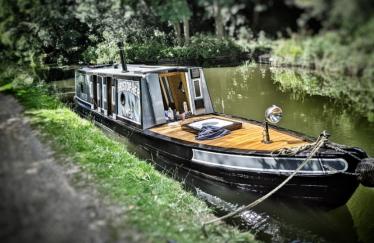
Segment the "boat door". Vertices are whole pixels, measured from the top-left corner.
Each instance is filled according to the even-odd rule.
[[[102,109],[105,116],[108,116],[108,86],[108,78],[106,77],[104,77],[102,81],[102,105],[103,103]]]
[[[117,105],[116,105],[118,101],[117,98],[116,94],[117,88],[116,83],[117,85],[117,79],[113,78],[111,78],[111,96],[110,94],[111,100],[111,112],[113,119],[116,119],[117,117],[117,113],[118,113],[117,109]]]
[[[90,83],[90,88],[91,104],[91,109],[93,110],[97,108],[97,77],[98,76],[94,75],[93,74],[92,79]]]
[[[184,101],[187,105],[187,110],[189,111],[191,110],[190,106],[189,93],[184,72],[175,72],[171,73],[159,74],[159,79],[162,92],[163,101],[164,105],[164,110],[168,110],[169,106],[173,110],[175,109],[181,113],[185,112],[184,111],[184,105],[183,107]]]
[[[102,112],[103,104],[102,105],[103,101],[103,91],[102,89],[103,85],[103,81],[104,77],[100,76],[98,76],[97,79],[97,110],[100,114]]]
[[[115,82],[114,78],[110,77],[108,77],[98,76],[97,88],[98,92],[98,112],[102,113],[106,116],[110,115],[115,116],[114,114],[115,108],[115,99],[113,98],[113,94],[115,94],[115,90],[113,91],[113,87],[115,88]]]
[[[75,89],[76,97],[87,104],[92,106],[92,96],[93,92],[91,88],[92,82],[92,75],[84,74],[76,72],[75,83]]]

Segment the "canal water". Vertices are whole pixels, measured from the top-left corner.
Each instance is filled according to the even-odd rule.
[[[276,125],[315,137],[325,130],[331,134],[330,141],[362,148],[372,157],[374,156],[374,89],[367,80],[356,80],[351,77],[328,76],[314,73],[309,70],[297,69],[277,68],[249,63],[235,67],[205,68],[204,72],[215,111],[246,118],[263,121],[265,110],[272,105],[277,105],[284,111],[281,121]],[[275,225],[276,230],[268,234],[266,228],[271,228],[271,223],[265,226],[265,230],[261,230],[261,235],[272,235],[271,241],[342,242],[374,242],[374,189],[360,186],[347,204],[339,208],[328,211],[296,206],[292,203],[279,203],[275,201],[256,207],[249,214],[250,222],[245,224],[249,225],[256,224],[257,219],[255,215],[261,215],[261,219],[271,222]],[[237,192],[237,196],[225,198],[228,203],[242,205],[252,202],[245,193]]]
[[[352,79],[347,86],[347,80],[342,80],[343,77],[323,76],[304,70],[277,68],[272,68],[266,65],[259,65],[248,62],[236,67],[222,67],[204,68],[205,76],[215,111],[246,118],[263,121],[265,110],[273,104],[279,106],[283,111],[282,120],[276,125],[315,137],[325,130],[331,134],[330,141],[362,148],[372,157],[374,156],[374,87],[368,86],[364,81]],[[374,189],[360,186],[346,205],[332,210],[310,207],[294,201],[289,201],[281,198],[271,197],[251,210],[245,211],[227,222],[237,226],[243,230],[248,230],[256,234],[258,239],[267,242],[374,242]],[[204,178],[200,177],[197,173],[192,173],[181,168],[176,168],[172,162],[162,158],[153,158],[139,146],[135,146],[125,139],[112,134],[107,134],[126,143],[129,150],[135,153],[140,157],[154,162],[156,167],[175,176],[185,184],[186,188],[194,193],[216,211],[217,216],[224,215],[252,202],[258,199],[260,195]],[[59,93],[62,99],[68,101],[72,99],[74,88],[74,79],[48,83]]]

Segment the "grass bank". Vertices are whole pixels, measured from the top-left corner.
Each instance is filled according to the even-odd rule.
[[[1,90],[10,92],[18,99],[25,109],[24,114],[30,117],[30,123],[39,131],[42,138],[56,151],[58,156],[68,156],[83,170],[75,177],[76,185],[85,187],[90,186],[97,188],[101,196],[110,198],[111,202],[123,208],[119,214],[124,215],[129,229],[134,230],[144,236],[143,242],[166,242],[167,238],[179,242],[256,242],[254,235],[247,232],[241,233],[236,229],[230,226],[222,225],[209,226],[209,237],[205,238],[202,234],[200,227],[201,221],[214,217],[211,211],[204,202],[194,197],[191,192],[183,191],[183,185],[159,172],[150,164],[127,152],[125,145],[108,138],[92,122],[81,118],[69,108],[47,94],[45,86],[41,84],[20,85],[18,80],[18,88],[14,88],[5,81],[2,74],[1,81]],[[16,84],[17,77],[13,80]],[[20,77],[25,79],[27,75]],[[83,177],[83,173],[89,175]]]

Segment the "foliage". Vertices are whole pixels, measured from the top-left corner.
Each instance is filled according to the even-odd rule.
[[[343,33],[336,31],[328,31],[317,36],[307,36],[300,34],[293,34],[290,39],[280,39],[275,42],[273,49],[274,56],[282,63],[296,64],[305,66],[309,66],[310,62],[314,63],[317,69],[335,72],[342,74],[349,75],[362,76],[368,78],[372,78],[374,73],[374,63],[373,59],[374,53],[374,16],[368,22],[357,29],[348,42]]]
[[[195,59],[202,59],[213,58],[224,55],[229,56],[233,56],[238,55],[244,52],[243,48],[230,39],[221,39],[211,35],[206,35],[200,34],[192,37],[191,42],[189,46],[179,47],[170,47],[161,51],[161,58],[171,58],[188,59],[186,60]]]
[[[152,0],[152,4],[156,9],[157,12],[160,17],[162,22],[168,21],[172,24],[176,24],[181,22],[184,19],[189,19],[192,13],[191,12],[188,6],[188,4],[186,0],[169,0],[165,1],[159,0]]]
[[[36,66],[42,63],[57,63],[61,65],[81,62],[106,62],[112,59],[118,59],[113,48],[115,42],[124,41],[129,62],[154,62],[161,58],[176,58],[197,59],[208,58],[230,52],[224,42],[220,43],[209,35],[204,38],[198,33],[212,33],[215,27],[220,26],[217,33],[239,39],[242,51],[266,51],[272,48],[278,57],[284,58],[283,62],[299,62],[307,66],[311,60],[316,63],[317,67],[348,74],[369,76],[373,74],[374,22],[372,15],[374,8],[374,2],[369,0],[339,0],[321,1],[301,0],[276,2],[255,0],[251,1],[236,0],[224,1],[179,0],[171,1],[149,0],[145,1],[127,0],[66,0],[56,1],[24,0],[20,1],[0,0],[0,58],[23,64],[29,64]],[[299,22],[300,31],[296,34],[292,34],[287,38],[274,42],[266,36],[274,36],[274,33],[266,33],[260,29],[283,20],[275,19],[274,8],[284,7],[286,5],[296,5],[293,20]],[[183,18],[189,19],[190,33],[195,38],[191,40],[193,47],[181,48],[176,46],[182,42],[178,27]],[[310,20],[316,20],[322,27],[318,36],[308,36]],[[238,53],[238,46],[229,44],[233,49],[233,57]],[[178,42],[174,36],[178,34]],[[267,21],[261,22],[261,18]],[[174,30],[170,24],[174,24]]]
[[[0,31],[2,44],[8,47],[7,53],[17,61],[30,63],[34,65],[37,65],[46,61],[51,62],[64,63],[77,61],[77,54],[87,46],[85,33],[87,26],[75,18],[73,12],[75,8],[74,2],[68,0],[58,1],[47,0],[45,1],[39,1],[27,0],[19,1],[1,0],[0,4],[3,8],[0,12]]]
[[[146,4],[130,0],[110,0],[102,1],[86,0],[40,1],[26,0],[20,1],[0,0],[1,9],[0,14],[0,25],[1,45],[8,48],[0,54],[20,63],[30,63],[35,66],[45,62],[62,64],[78,62],[81,55],[89,46],[93,46],[105,40],[105,37],[118,40],[119,36],[129,43],[140,43],[152,36],[156,38],[155,31],[161,25],[155,20],[155,16]],[[138,8],[136,12],[132,8]]]
[[[304,27],[308,19],[315,18],[322,22],[322,24],[326,30],[333,29],[338,29],[348,37],[358,28],[362,25],[366,23],[372,18],[372,14],[374,9],[374,2],[370,0],[332,0],[328,1],[322,0],[295,0],[295,4],[300,7],[306,9],[306,12],[301,16],[300,23],[300,27]]]
[[[168,45],[165,41],[160,41],[156,39],[150,40],[146,43],[142,44],[125,44],[124,50],[127,62],[132,63],[155,63],[160,59],[169,58],[173,58],[177,60],[199,60],[211,58],[215,58],[218,56],[231,56],[233,57],[244,53],[245,49],[230,39],[218,39],[217,37],[210,35],[198,34],[191,38],[190,45],[181,47]],[[119,62],[118,49],[114,40],[108,40],[99,44],[95,47],[90,47],[83,55],[86,62],[107,63],[112,60]]]
[[[283,91],[291,91],[295,95],[301,96],[306,94],[313,95],[321,95],[333,98],[346,104],[367,117],[369,121],[374,121],[374,83],[371,78],[344,77],[344,76],[332,73],[315,73],[305,69],[300,69],[298,70],[286,68],[271,68],[272,77],[275,82],[280,83]]]
[[[30,122],[37,128],[41,130],[44,137],[49,143],[59,156],[69,156],[82,169],[75,178],[76,185],[93,185],[100,191],[100,195],[109,198],[111,202],[117,205],[122,209],[118,214],[124,215],[126,220],[125,225],[121,230],[131,229],[142,233],[144,238],[140,241],[159,242],[165,242],[168,238],[181,242],[255,242],[254,236],[248,232],[242,233],[232,227],[215,225],[208,227],[209,238],[205,238],[202,234],[200,227],[200,221],[212,217],[210,209],[201,201],[182,189],[183,185],[160,173],[150,164],[143,160],[138,159],[127,151],[124,145],[104,135],[102,131],[92,122],[81,118],[73,111],[59,102],[53,97],[47,95],[45,86],[36,87],[32,84],[31,86],[14,89],[13,93],[19,100],[25,108],[25,114],[31,117]]]
[[[256,52],[263,53],[268,53],[273,47],[273,40],[267,37],[265,32],[261,30],[258,34],[257,38],[254,38],[253,36],[249,38],[239,39],[237,43],[244,48],[245,51],[250,51],[253,53],[258,53]]]

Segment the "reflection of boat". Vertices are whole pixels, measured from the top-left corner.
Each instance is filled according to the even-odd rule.
[[[327,211],[315,209],[298,204],[294,205],[290,202],[275,200],[272,202],[263,202],[268,210],[264,210],[264,205],[254,210],[245,210],[227,222],[237,226],[242,229],[248,229],[256,232],[256,238],[265,242],[298,242],[301,238],[303,242],[357,242],[357,235],[353,227],[353,222],[347,207],[343,206],[336,210]],[[219,214],[226,214],[238,210],[240,206],[228,202],[219,197],[213,196],[197,188],[196,196],[203,200]],[[239,201],[252,200],[256,200],[247,194]],[[240,197],[236,195],[236,199]]]
[[[150,151],[167,157],[176,163],[201,172],[215,179],[262,193],[267,193],[278,185],[296,169],[309,154],[308,150],[289,156],[272,156],[271,151],[312,143],[313,141],[304,135],[274,126],[270,127],[272,143],[267,132],[263,137],[263,123],[215,113],[212,105],[202,69],[193,67],[176,67],[133,65],[126,65],[123,61],[122,70],[116,65],[106,65],[83,67],[76,71],[76,93],[75,100],[78,105],[78,110],[82,115],[89,114],[99,122],[136,143],[141,144]],[[290,182],[277,192],[278,195],[310,202],[333,206],[344,205],[359,185],[354,173],[358,163],[368,156],[362,150],[328,143],[312,158]],[[224,129],[231,130],[231,134],[211,140],[195,140],[196,133],[200,133],[205,124]],[[178,111],[181,115],[187,109],[185,121],[177,122],[167,117],[178,118]],[[372,163],[370,159],[366,161]]]

